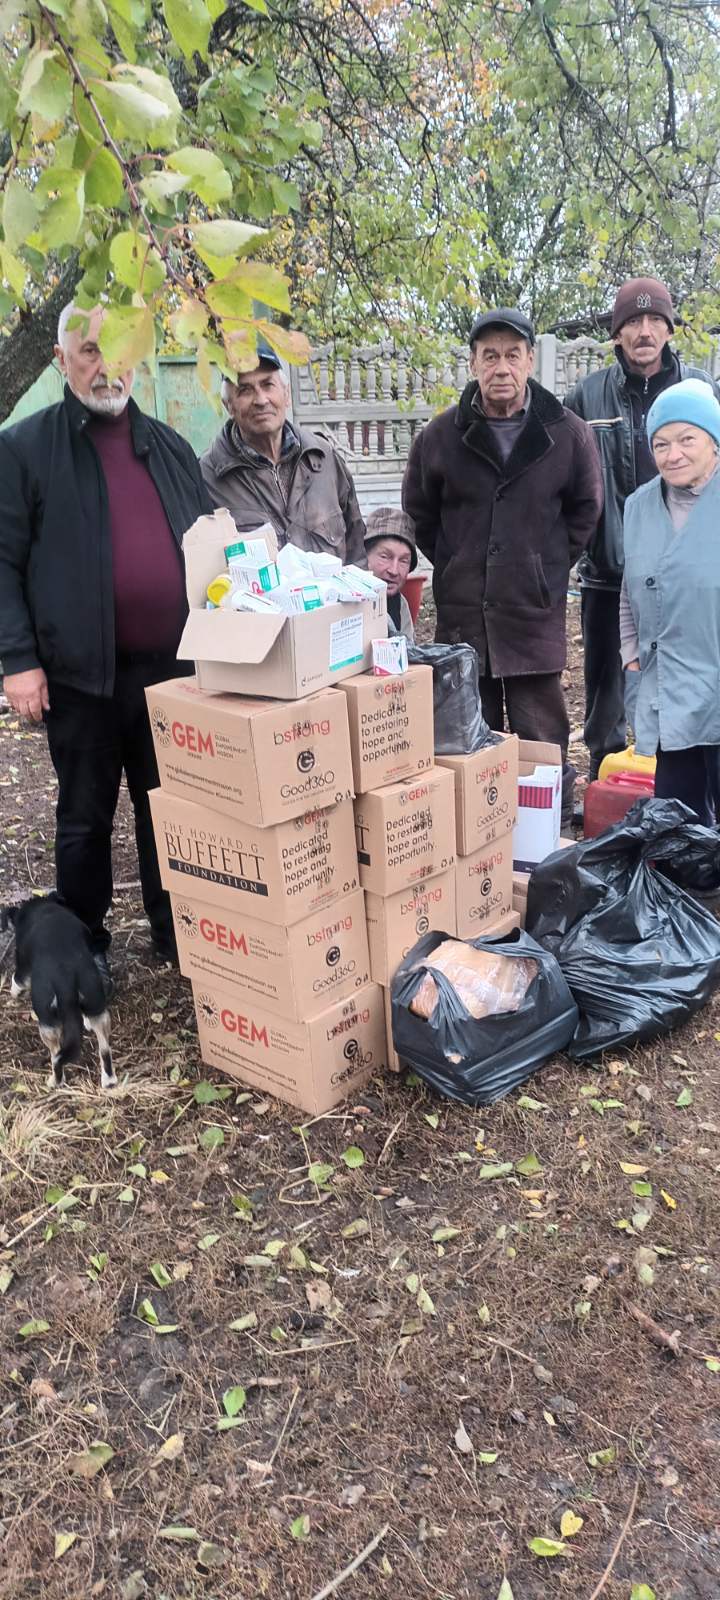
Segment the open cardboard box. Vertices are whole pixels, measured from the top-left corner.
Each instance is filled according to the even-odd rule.
[[[226,566],[224,547],[240,537],[228,511],[223,509],[197,519],[186,533],[183,541],[189,614],[178,649],[178,659],[195,661],[198,687],[211,693],[224,692],[288,699],[297,699],[371,667],[372,639],[387,637],[386,592],[358,604],[333,605],[290,617],[281,613],[265,615],[206,609],[207,586]]]
[[[513,854],[515,873],[530,872],[534,866],[559,847],[562,803],[562,754],[559,745],[520,739],[519,744],[518,797],[516,821],[513,836]]]

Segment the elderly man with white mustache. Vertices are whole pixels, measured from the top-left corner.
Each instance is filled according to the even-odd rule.
[[[32,722],[46,721],[50,754],[58,779],[56,869],[58,893],[90,929],[96,963],[110,992],[109,933],[105,923],[112,899],[111,835],[121,780],[125,772],[134,810],[141,887],[156,957],[173,959],[174,939],[169,898],[161,886],[147,795],[159,780],[143,690],[148,684],[192,670],[175,656],[187,612],[181,539],[197,516],[212,509],[193,450],[172,428],[142,413],[131,397],[133,370],[110,376],[98,342],[104,309],[80,310],[69,304],[60,317],[55,355],[66,381],[63,400],[0,432],[0,647],[5,693],[14,712]]]

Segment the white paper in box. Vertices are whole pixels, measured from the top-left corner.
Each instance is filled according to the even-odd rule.
[[[199,687],[211,693],[224,692],[292,699],[299,698],[371,667],[372,639],[387,637],[386,590],[353,604],[329,605],[301,615],[236,613],[225,609],[206,610],[206,586],[225,568],[225,546],[239,537],[233,521],[226,509],[197,519],[184,537],[187,596],[190,610],[178,651],[179,660],[194,660]]]
[[[513,863],[515,872],[531,871],[532,867],[558,848],[560,836],[562,800],[562,776],[561,753],[558,746],[521,740],[519,746],[519,764],[517,820],[513,835]]]

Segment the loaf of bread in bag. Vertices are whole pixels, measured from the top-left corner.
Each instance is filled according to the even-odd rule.
[[[534,959],[525,957],[514,958],[488,949],[479,949],[457,940],[446,940],[421,964],[442,972],[453,986],[461,1002],[474,1019],[517,1011],[538,971],[538,964]],[[438,999],[438,989],[431,972],[426,972],[418,990],[410,1003],[410,1011],[426,1020],[430,1018]]]

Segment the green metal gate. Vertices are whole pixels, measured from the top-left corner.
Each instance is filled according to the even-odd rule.
[[[220,428],[224,414],[214,408],[198,380],[194,357],[169,356],[158,359],[154,374],[146,367],[138,368],[133,394],[142,410],[168,423],[187,439],[198,454],[205,450]],[[58,367],[53,362],[24,395],[3,426],[9,425],[61,399],[63,392],[63,379]]]

